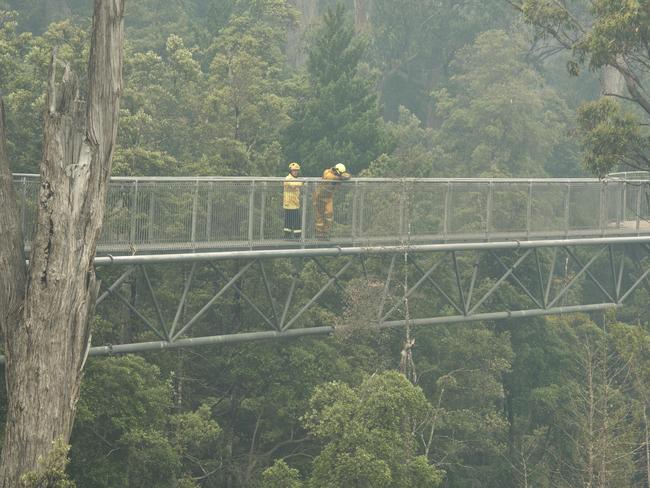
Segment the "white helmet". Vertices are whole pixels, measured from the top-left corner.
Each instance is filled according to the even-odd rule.
[[[346,168],[344,164],[340,163],[339,163],[334,166],[335,171],[339,174],[342,174],[346,172]]]

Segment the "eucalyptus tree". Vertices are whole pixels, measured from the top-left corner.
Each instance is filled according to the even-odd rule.
[[[162,55],[151,50],[144,52],[135,52],[133,46],[127,46],[127,55],[125,59],[125,88],[122,107],[119,144],[115,156],[114,173],[122,175],[130,174],[161,175],[187,174],[182,165],[198,158],[204,148],[196,134],[201,124],[201,95],[205,89],[205,77],[192,49],[186,46],[183,39],[175,35],[169,35]]]
[[[360,66],[365,47],[363,41],[356,36],[352,20],[342,3],[337,3],[336,7],[327,10],[309,45],[307,65],[308,85],[303,96],[303,100],[292,113],[292,122],[285,132],[285,152],[288,158],[303,161],[305,174],[312,176],[320,175],[325,167],[341,162],[349,166],[354,173],[360,171],[381,154],[390,150],[391,144],[381,121],[377,98],[372,79]]]
[[[278,142],[280,131],[290,123],[288,113],[294,102],[289,74],[284,69],[285,57],[284,50],[287,31],[296,21],[297,12],[285,0],[270,0],[262,2],[246,2],[247,7],[244,11],[233,16],[215,39],[210,49],[215,54],[210,64],[206,117],[210,143],[203,162],[210,170],[218,167],[222,174],[272,174],[282,159],[281,149]],[[204,167],[198,166],[199,171],[205,172]]]
[[[42,141],[40,137],[42,122],[40,115],[44,108],[45,101],[44,94],[52,48],[57,47],[59,57],[69,62],[76,73],[81,71],[80,61],[87,52],[88,37],[86,32],[68,20],[53,23],[40,35],[20,31],[20,15],[17,11],[0,10],[0,55],[2,59],[0,76],[7,115],[7,148],[15,172],[37,172],[38,164],[42,150]]]
[[[24,253],[24,243],[5,144],[4,106],[0,107],[0,228],[3,238],[0,242],[0,262],[3,272],[0,282],[0,324],[4,336],[5,354],[5,376],[8,395],[7,419],[0,465],[0,487],[19,487],[21,475],[30,470],[40,471],[39,459],[46,459],[56,439],[68,442],[74,418],[84,364],[88,351],[90,327],[98,285],[95,279],[92,262],[100,232],[108,181],[117,130],[122,63],[123,0],[95,0],[93,31],[88,67],[87,103],[80,101],[77,78],[67,64],[61,79],[56,76],[59,60],[54,51],[50,65],[45,114],[43,154],[36,230],[33,236],[28,269]]]
[[[650,2],[643,0],[631,2],[622,2],[615,0],[599,0],[588,2],[559,2],[543,0],[506,0],[523,15],[524,20],[535,27],[540,37],[547,39],[554,47],[570,52],[572,57],[568,64],[569,73],[577,76],[583,68],[602,72],[604,98],[586,104],[579,111],[578,115],[585,152],[584,161],[591,171],[601,175],[620,164],[637,169],[650,170],[650,159],[647,154],[650,146],[647,130],[647,123],[650,116],[650,97],[647,90],[648,70],[650,63],[650,53],[647,48],[650,37],[649,14]]]
[[[500,332],[490,325],[481,323],[469,323],[418,329],[415,333],[416,346],[413,355],[418,375],[418,385],[423,391],[432,407],[419,436],[419,442],[430,461],[446,471],[446,484],[453,487],[472,486],[504,486],[504,473],[509,469],[504,463],[504,456],[507,452],[508,419],[504,414],[504,378],[511,370],[514,357],[509,334]]]
[[[94,360],[88,364],[83,382],[78,412],[72,437],[70,474],[78,484],[87,488],[104,488],[165,486],[188,488],[198,486],[199,481],[203,487],[215,486],[222,464],[220,446],[221,429],[212,416],[211,407],[206,403],[199,403],[197,409],[180,412],[175,411],[172,384],[161,370],[141,357],[132,355]]]
[[[261,484],[262,488],[302,488],[303,484],[297,469],[289,467],[283,460],[278,460],[273,465],[264,471]]]
[[[325,487],[340,488],[351,486],[363,488],[434,488],[442,483],[444,472],[432,464],[418,450],[417,439],[430,407],[421,389],[413,385],[400,373],[392,371],[371,376],[354,388],[339,382],[323,384],[315,390],[310,401],[310,409],[302,419],[312,435],[323,443],[323,448],[314,461],[309,486],[315,488]]]
[[[442,120],[436,142],[447,156],[439,164],[441,168],[460,176],[479,175],[528,176],[545,174],[544,166],[553,164],[558,146],[565,144],[569,113],[563,101],[553,89],[545,84],[541,76],[524,62],[525,47],[516,34],[510,35],[504,31],[497,30],[481,33],[472,44],[460,49],[451,64],[452,73],[449,86],[433,93],[436,109],[436,117]],[[565,171],[571,171],[576,161],[563,161]]]
[[[432,101],[429,96],[430,92],[448,84],[450,63],[459,49],[472,42],[480,32],[490,29],[508,29],[514,17],[500,0],[423,0],[415,2],[410,0],[375,0],[369,2],[370,24],[367,35],[370,40],[370,50],[371,58],[381,72],[381,80],[379,86],[380,95],[385,106],[383,114],[391,120],[397,119],[399,106],[404,106],[416,114],[426,126],[435,126],[440,122],[434,118]]]

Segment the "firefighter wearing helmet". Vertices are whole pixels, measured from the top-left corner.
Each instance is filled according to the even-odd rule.
[[[288,239],[292,238],[297,239],[301,237],[301,209],[300,211],[301,190],[304,182],[298,181],[298,176],[300,169],[300,164],[292,161],[289,165],[289,173],[285,178],[283,185],[284,232],[284,237]]]
[[[339,163],[332,167],[325,169],[322,176],[323,182],[319,183],[314,191],[313,200],[315,219],[315,233],[317,239],[328,240],[333,222],[333,202],[334,194],[341,181],[348,180],[352,177],[343,163]]]

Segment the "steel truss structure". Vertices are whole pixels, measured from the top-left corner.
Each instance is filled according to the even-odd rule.
[[[374,329],[479,321],[486,321],[578,312],[590,312],[620,307],[640,285],[650,286],[650,237],[577,239],[362,247],[243,251],[163,255],[98,257],[95,262],[99,276],[103,278],[103,291],[97,300],[99,313],[108,303],[113,312],[118,302],[157,339],[140,342],[96,345],[90,348],[89,355],[105,355],[214,344],[225,344],[332,334],[338,329],[355,328],[358,317],[347,323],[342,319],[339,325],[301,326],[301,321],[317,304],[342,303],[346,296],[359,292],[367,298],[362,307],[364,327]],[[236,296],[239,304],[248,304],[246,315],[257,319],[237,330],[219,330],[211,324],[216,305],[229,296]],[[162,306],[158,295],[164,292],[167,304],[170,300],[169,269],[178,281],[174,310]],[[123,292],[126,286],[135,276],[142,291],[136,303]],[[207,295],[205,276],[209,276],[211,293]],[[201,301],[188,298],[200,290]],[[592,296],[592,303],[580,303],[584,296]],[[332,311],[341,318],[343,306]],[[355,280],[351,288],[342,283]],[[249,291],[252,287],[258,290],[253,297]]]

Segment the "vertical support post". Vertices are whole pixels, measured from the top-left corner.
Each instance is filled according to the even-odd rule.
[[[151,243],[154,238],[154,224],[153,226],[155,202],[154,199],[155,187],[151,186],[150,191],[148,215],[148,235],[147,240]]]
[[[22,201],[20,206],[21,222],[22,232],[25,240],[29,239],[30,235],[28,234],[26,226],[26,216],[27,194],[27,182],[26,177],[22,177]]]
[[[264,230],[265,224],[265,211],[267,192],[267,183],[265,180],[262,184],[261,198],[260,221],[259,232],[260,240],[263,241],[265,240],[265,228]]]
[[[565,229],[565,237],[567,237],[569,233],[570,215],[570,204],[571,188],[571,184],[567,182],[567,190],[565,196],[565,207],[564,211],[565,215],[564,216],[565,220],[564,225]]]
[[[130,244],[135,246],[136,238],[136,217],[138,209],[138,180],[136,179],[133,186],[132,195],[132,204],[130,210],[131,215],[131,219],[130,224],[131,224],[130,233]]]
[[[485,236],[487,240],[489,240],[491,225],[490,227],[492,216],[493,194],[493,183],[491,180],[488,185],[488,191],[486,209],[486,224],[485,231],[486,235]]]
[[[359,181],[354,181],[354,188],[352,210],[352,240],[355,245],[357,241],[357,225],[358,203],[358,197]]]
[[[399,235],[400,239],[403,239],[405,231],[405,207],[406,197],[405,190],[406,192],[405,180],[401,178],[401,186],[399,208]]]
[[[249,248],[253,248],[253,230],[254,210],[254,206],[255,196],[254,192],[255,188],[255,180],[250,182],[249,199],[248,225],[248,238]]]
[[[300,236],[301,247],[304,248],[306,239],[307,206],[308,202],[308,194],[311,188],[308,182],[304,182],[301,188],[302,193],[301,194],[302,199],[301,210],[301,238]]]
[[[358,215],[357,234],[360,238],[363,236],[364,230],[364,225],[365,203],[365,189],[360,183],[358,186],[359,195],[359,199],[357,215]]]
[[[607,225],[607,180],[603,180],[600,185],[599,208],[599,226],[600,234],[604,235],[606,231]]]
[[[637,235],[639,233],[640,223],[641,204],[642,196],[642,187],[638,185],[637,189],[636,208],[636,222],[635,227]]]
[[[211,241],[212,237],[211,233],[212,221],[212,201],[213,185],[213,181],[209,182],[207,199],[206,220],[206,240],[207,242]]]
[[[532,221],[532,201],[533,183],[534,182],[530,181],[528,191],[527,209],[526,224],[526,236],[529,240],[531,231],[532,224],[531,219]]]
[[[624,182],[618,184],[622,186],[620,193],[620,197],[617,201],[618,208],[616,214],[616,223],[617,229],[621,229],[621,222],[625,221],[626,214],[627,200],[627,181],[622,181]]]
[[[449,224],[449,217],[450,205],[452,190],[452,186],[451,181],[448,181],[446,188],[444,205],[443,218],[443,240],[447,240],[448,236],[449,228],[448,230]]]
[[[193,198],[192,210],[191,227],[191,234],[190,238],[192,243],[196,243],[196,229],[198,210],[198,187],[199,181],[198,183],[198,179],[195,184],[195,188]]]

